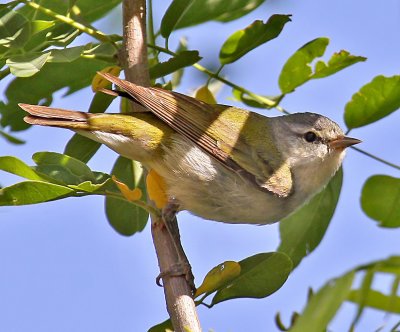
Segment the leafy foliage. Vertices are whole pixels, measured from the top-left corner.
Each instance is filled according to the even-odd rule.
[[[341,190],[343,174],[341,168],[323,191],[318,194],[299,210],[293,214],[281,221],[279,227],[280,228],[281,242],[278,250],[287,254],[292,259],[294,266],[297,266],[303,258],[312,252],[318,245],[322,239],[328,227],[335,210]]]
[[[361,202],[363,210],[371,218],[380,222],[380,226],[385,227],[400,227],[400,179],[384,175],[376,175],[369,178],[364,185],[361,197]]]
[[[87,165],[71,157],[57,153],[47,152],[39,152],[33,155],[33,159],[37,166],[30,167],[15,157],[0,157],[0,170],[14,174],[29,180],[7,187],[0,189],[0,205],[19,205],[34,204],[69,197],[81,196],[92,193],[99,194],[105,194],[104,188],[109,184],[110,177],[104,173],[92,172]],[[108,189],[112,190],[112,186]]]
[[[306,307],[301,315],[296,320],[294,326],[289,330],[292,332],[300,332],[308,330],[313,331],[323,331],[334,316],[342,303],[347,297],[351,287],[354,277],[354,273],[353,271],[328,283],[319,290],[316,294],[312,295]]]
[[[272,15],[266,23],[259,20],[256,21],[244,29],[237,31],[226,40],[221,48],[219,57],[221,64],[226,64],[231,63],[237,60],[253,49],[277,37],[280,33],[286,23],[290,21],[290,15]]]
[[[241,17],[255,9],[262,4],[265,0],[233,0],[228,2],[224,0],[194,0],[190,1],[186,0],[174,0],[166,12],[162,20],[161,29],[162,34],[166,39],[173,30],[191,26],[215,20],[216,21],[227,22]]]
[[[180,69],[188,66],[192,65],[200,60],[201,58],[199,55],[198,51],[182,51],[175,56],[169,59],[168,61],[159,63],[150,68],[150,79],[154,79],[165,76],[171,74]]]
[[[352,100],[347,103],[344,116],[346,124],[350,129],[364,126],[379,120],[385,117],[400,108],[400,75],[390,77],[380,76],[375,77],[371,82],[363,86],[358,92],[353,95]]]
[[[147,222],[148,214],[146,211],[139,207],[119,198],[111,197],[106,197],[106,214],[109,221],[113,228],[119,233],[123,235],[132,235],[143,230]],[[119,156],[113,167],[112,173],[118,179],[132,188],[139,188],[144,194],[146,190],[143,177],[143,170],[139,163]]]
[[[281,72],[279,79],[279,85],[283,94],[288,93],[293,91],[301,85],[310,80],[329,76],[349,66],[361,61],[365,61],[366,58],[359,56],[354,56],[346,51],[341,51],[333,55],[327,64],[320,60],[315,65],[313,69],[310,64],[316,59],[324,55],[326,49],[329,43],[329,38],[317,38],[304,45],[293,54],[286,62]]]
[[[261,253],[247,258],[239,262],[241,270],[239,275],[217,291],[212,300],[212,305],[231,299],[244,297],[257,298],[262,298],[270,295],[279,289],[285,282],[292,268],[291,260],[284,253]]]

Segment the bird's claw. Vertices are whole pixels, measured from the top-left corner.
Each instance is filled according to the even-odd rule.
[[[156,278],[156,284],[161,287],[163,287],[163,283],[161,281],[162,279],[174,277],[178,277],[185,276],[185,278],[189,285],[193,294],[195,294],[196,288],[194,282],[194,276],[193,276],[190,264],[181,262],[183,263],[178,263],[172,266],[167,270],[166,271],[162,271]]]

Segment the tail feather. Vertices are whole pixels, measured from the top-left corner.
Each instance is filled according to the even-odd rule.
[[[81,129],[86,130],[90,128],[87,122],[89,118],[94,114],[75,111],[71,111],[62,109],[43,106],[24,104],[20,103],[19,106],[24,110],[30,114],[28,116],[24,117],[24,121],[30,124],[35,125],[49,126],[66,128],[75,129]]]

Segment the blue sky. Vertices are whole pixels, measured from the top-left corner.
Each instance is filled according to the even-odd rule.
[[[31,331],[97,331],[144,331],[167,318],[162,289],[155,285],[158,268],[149,228],[131,238],[123,237],[114,232],[105,219],[102,198],[86,197],[79,199],[68,199],[39,205],[19,207],[2,207],[0,211],[0,331],[16,332]],[[292,14],[292,22],[287,24],[281,36],[227,67],[226,74],[230,80],[260,94],[273,95],[278,93],[277,79],[284,62],[300,46],[317,37],[329,37],[331,41],[326,54],[345,49],[356,55],[367,56],[367,62],[355,65],[329,78],[309,82],[283,99],[282,106],[291,112],[311,111],[329,116],[343,126],[343,108],[357,90],[378,74],[390,76],[400,73],[400,4],[397,0],[375,1],[288,0],[284,2],[272,0],[244,18],[228,24],[213,23],[173,33],[172,45],[181,36],[187,36],[190,48],[199,49],[205,64],[217,61],[219,47],[232,32],[246,26],[256,19],[266,20],[273,13]],[[319,288],[328,280],[358,265],[400,253],[400,230],[381,229],[361,211],[359,200],[362,185],[369,176],[376,174],[399,176],[398,172],[351,150],[344,161],[344,184],[338,207],[325,237],[319,247],[301,263],[278,292],[263,300],[241,299],[224,302],[211,309],[200,307],[199,314],[204,330],[227,331],[277,331],[272,317],[279,311],[286,323],[293,311],[301,311],[306,299],[308,287]],[[239,260],[259,252],[274,251],[279,243],[278,226],[231,225],[203,220],[182,212],[179,216],[182,240],[196,277],[197,285],[212,267],[226,260]],[[360,147],[400,165],[399,140],[400,111],[378,122],[351,132],[352,136],[362,139]],[[12,146],[0,141],[1,155],[14,155],[29,163],[35,151],[63,151],[65,144],[72,134],[67,131],[49,128],[33,128],[19,135],[28,142],[23,146]],[[92,96],[91,90],[82,90],[65,99],[54,98],[53,106],[86,111]],[[385,318],[384,313],[368,310],[357,331],[374,331],[389,318],[390,326],[397,322],[396,317]],[[93,170],[110,171],[116,155],[103,147],[90,163]],[[332,331],[345,331],[355,312],[355,306],[346,304],[332,324]],[[193,70],[188,70],[180,91],[188,94],[205,80]],[[97,26],[108,32],[121,30],[117,19],[113,24],[98,21]],[[388,292],[389,279],[379,278],[375,284],[376,289]],[[162,1],[155,1],[155,16],[160,18],[167,5]],[[1,172],[0,181],[3,185],[12,184],[18,179]],[[229,103],[230,89],[224,88],[218,98],[220,103]],[[279,114],[275,111],[265,111],[272,116]]]

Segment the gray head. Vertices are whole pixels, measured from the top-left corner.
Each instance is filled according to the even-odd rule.
[[[326,117],[315,113],[298,113],[289,115],[273,118],[273,131],[282,155],[287,159],[292,166],[296,166],[318,162],[320,163],[327,158],[332,157],[340,162],[343,157],[345,148],[351,145],[359,143],[360,141],[352,138],[346,137],[338,124]]]

